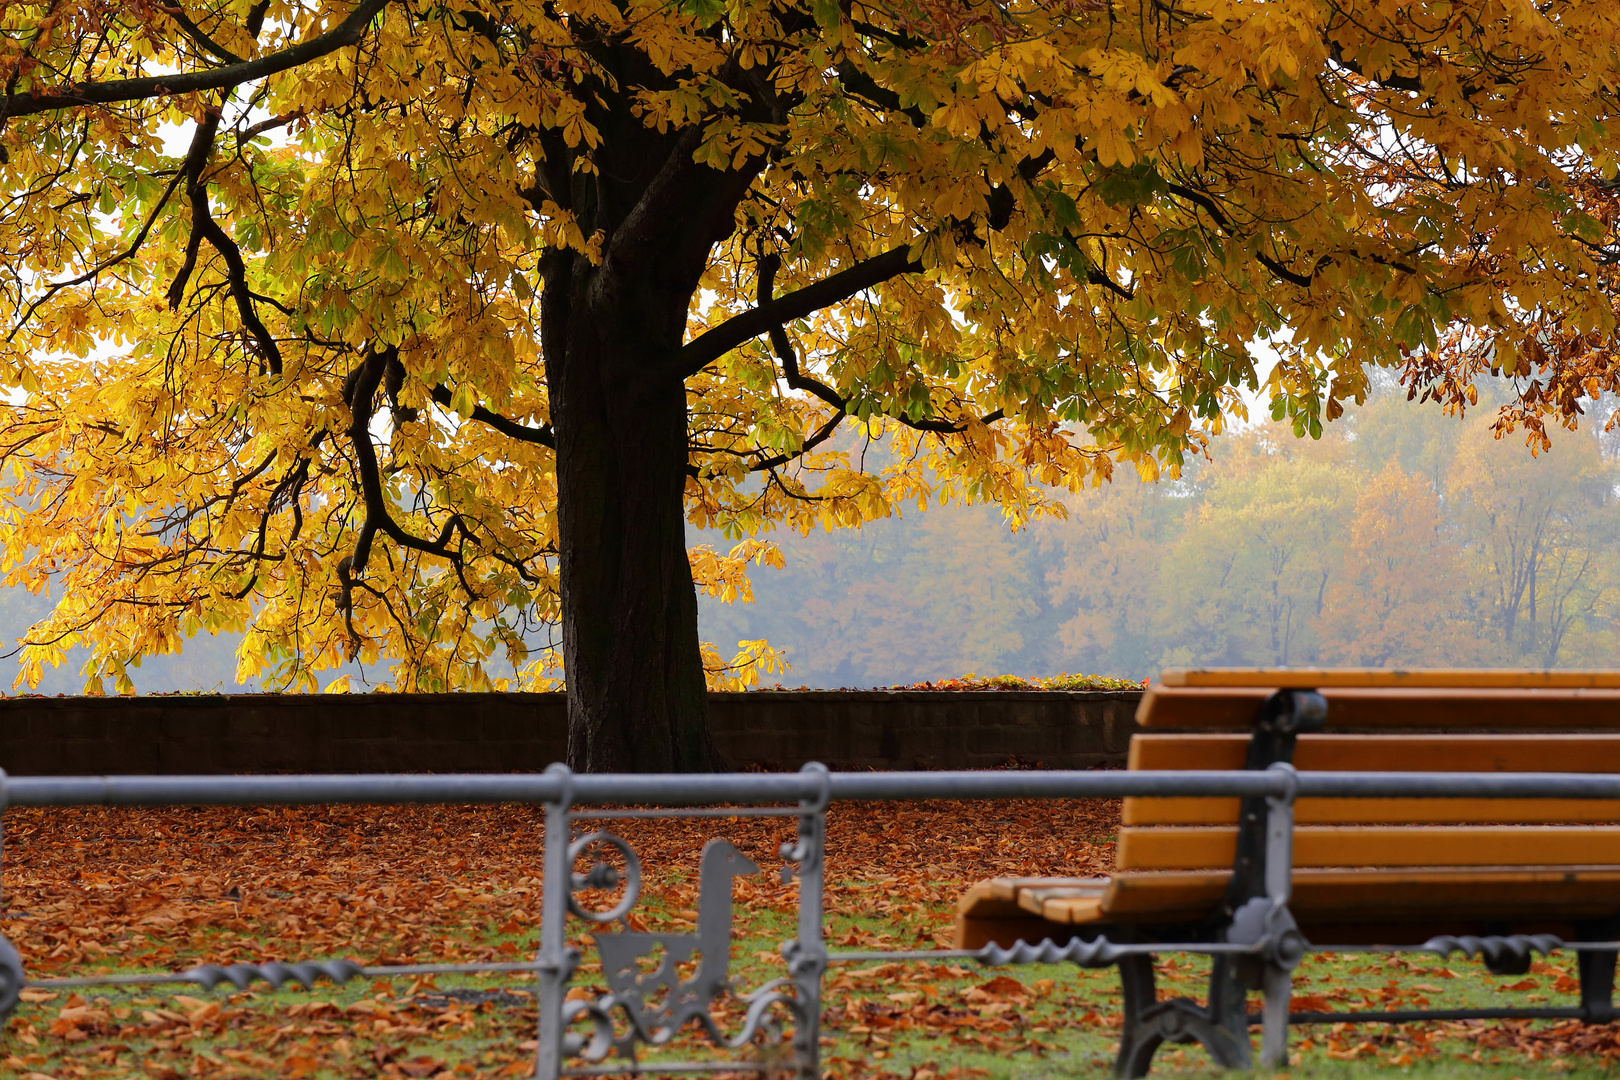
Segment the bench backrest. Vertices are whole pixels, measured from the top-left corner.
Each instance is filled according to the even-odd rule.
[[[1300,770],[1620,772],[1620,672],[1322,672],[1166,672],[1165,683],[1145,696],[1137,721],[1149,731],[1132,737],[1130,769],[1242,769],[1251,736],[1208,728],[1249,728],[1260,706],[1278,687],[1315,688],[1328,703],[1327,733],[1298,735],[1293,764]],[[1296,808],[1296,867],[1394,866],[1620,866],[1620,802],[1580,800],[1401,799],[1301,799]],[[1231,867],[1238,835],[1239,800],[1199,798],[1135,798],[1125,800],[1116,863],[1122,871]],[[1440,727],[1473,728],[1467,734],[1395,733]],[[1513,733],[1490,729],[1562,728],[1560,733]],[[1206,729],[1174,734],[1156,730],[1170,727]],[[1368,730],[1360,735],[1332,730],[1346,727]]]

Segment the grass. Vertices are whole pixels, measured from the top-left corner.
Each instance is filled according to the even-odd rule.
[[[198,813],[159,821],[151,839],[112,850],[95,835],[140,837],[149,817],[7,817],[7,933],[24,951],[33,975],[172,970],[194,964],[270,957],[405,962],[442,958],[503,960],[531,954],[537,943],[538,837],[532,818],[485,811],[357,818],[289,816],[256,831],[238,820]],[[23,1080],[128,1077],[498,1077],[527,1075],[537,1026],[531,983],[500,976],[379,981],[233,993],[187,988],[30,991],[0,1041],[3,1068]],[[1117,1043],[1119,991],[1114,972],[1041,965],[987,969],[972,963],[918,961],[836,964],[824,979],[823,1066],[834,1080],[983,1080],[1108,1074]],[[891,809],[833,819],[826,936],[833,950],[945,947],[954,898],[968,881],[992,872],[1055,873],[1107,859],[1108,816],[1086,819],[1087,843],[1075,848],[1076,808],[1056,807],[1046,825],[1019,807],[985,805],[982,821],[962,823],[960,810],[917,811],[899,829]],[[1288,1077],[1350,1078],[1371,1073],[1482,1080],[1607,1076],[1620,1051],[1617,1030],[1556,1023],[1433,1023],[1396,1025],[1319,1025],[1295,1029]],[[786,973],[776,946],[792,933],[795,893],[774,878],[782,822],[710,821],[683,831],[664,823],[625,826],[649,873],[634,927],[671,933],[690,930],[696,904],[696,853],[707,834],[726,834],[760,864],[762,874],[737,880],[731,975],[741,991]],[[1296,971],[1296,1009],[1322,1009],[1574,1004],[1573,961],[1560,955],[1523,977],[1494,977],[1461,958],[1351,955],[1312,957]],[[1205,960],[1166,954],[1155,968],[1161,993],[1199,997],[1204,990]],[[1215,1072],[1201,1048],[1163,1047],[1154,1074],[1199,1077]],[[584,924],[574,923],[574,943],[585,952],[575,983],[589,991],[605,989]],[[1051,851],[965,842],[998,832],[1060,837]],[[683,1057],[713,1055],[690,1035],[667,1052]],[[723,1028],[736,1030],[742,1011],[730,1000],[719,1009]]]

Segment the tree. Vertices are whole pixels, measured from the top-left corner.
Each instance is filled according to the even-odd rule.
[[[1047,574],[1051,605],[1064,615],[1056,636],[1064,651],[1047,670],[1118,672],[1152,671],[1158,659],[1155,634],[1163,601],[1160,571],[1188,499],[1169,497],[1165,488],[1127,477],[1117,478],[1105,489],[1086,491],[1072,498],[1067,520],[1042,524],[1041,530],[1055,551],[1055,567]]]
[[[1536,457],[1503,443],[1489,425],[1475,424],[1466,433],[1452,466],[1449,491],[1456,504],[1455,513],[1476,543],[1477,577],[1489,583],[1491,610],[1511,659],[1529,658],[1550,667],[1555,664],[1572,623],[1593,613],[1603,599],[1602,568],[1616,553],[1612,533],[1613,476],[1591,432],[1571,432]]]
[[[37,665],[84,641],[108,674],[197,630],[248,628],[241,664],[303,681],[349,657],[393,656],[402,689],[486,684],[489,656],[526,654],[533,624],[560,627],[576,767],[649,769],[711,766],[687,521],[733,533],[854,523],[942,495],[999,501],[1015,523],[1057,506],[1040,488],[1104,480],[1119,460],[1157,477],[1222,428],[1266,338],[1281,355],[1267,382],[1275,415],[1312,435],[1364,389],[1363,363],[1394,365],[1456,320],[1505,329],[1526,308],[1554,310],[1583,334],[1614,324],[1594,268],[1609,234],[1574,206],[1573,187],[1611,166],[1617,25],[1597,0],[1509,16],[1490,3],[1342,3],[749,0],[504,0],[122,4],[85,0],[4,8],[0,60],[5,86],[0,238],[10,316],[0,375],[28,394],[0,434],[0,451],[22,471],[3,534],[12,581],[59,569],[68,588],[26,658]],[[826,442],[841,426],[891,434],[902,465],[876,476]]]
[[[1262,428],[1230,449],[1230,456],[1206,483],[1200,499],[1187,512],[1181,535],[1166,564],[1160,619],[1172,628],[1171,660],[1184,663],[1199,654],[1234,664],[1291,665],[1315,659],[1314,627],[1322,613],[1325,591],[1339,567],[1343,528],[1355,499],[1353,472],[1324,453],[1301,453],[1278,439],[1287,433]],[[1343,451],[1343,439],[1335,439],[1320,448]]]
[[[1321,655],[1331,663],[1380,667],[1389,665],[1397,657],[1413,664],[1466,663],[1472,660],[1464,645],[1475,637],[1458,616],[1458,599],[1463,591],[1462,575],[1457,564],[1455,539],[1448,534],[1435,489],[1391,462],[1360,488],[1341,571],[1328,586],[1320,627]]]

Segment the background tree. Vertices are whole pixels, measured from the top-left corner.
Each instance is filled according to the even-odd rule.
[[[1456,598],[1464,592],[1454,537],[1449,534],[1434,488],[1390,462],[1357,491],[1355,514],[1343,552],[1343,568],[1326,589],[1320,626],[1321,656],[1330,664],[1382,667],[1397,661],[1428,666],[1476,662],[1471,645],[1477,638],[1458,616]]]
[[[1044,518],[1015,534],[996,527],[988,508],[952,508],[867,523],[863,528],[779,541],[783,567],[755,574],[756,605],[706,604],[705,632],[736,638],[767,638],[793,662],[782,682],[818,686],[894,684],[978,674],[1046,675],[1081,671],[1142,678],[1175,664],[1278,664],[1267,614],[1276,597],[1293,598],[1289,662],[1581,667],[1613,662],[1620,565],[1614,519],[1620,467],[1613,440],[1589,429],[1554,434],[1552,450],[1532,459],[1517,441],[1491,438],[1495,410],[1511,387],[1481,384],[1481,412],[1458,418],[1412,407],[1391,376],[1379,375],[1364,407],[1354,407],[1318,441],[1295,439],[1287,425],[1262,424],[1226,435],[1174,482],[1143,483],[1130,476],[1064,497],[1066,516]],[[1484,518],[1473,511],[1474,499],[1499,507],[1545,498],[1545,487],[1559,488],[1549,510],[1564,540],[1541,566],[1534,624],[1522,612],[1513,644],[1505,641]],[[965,526],[994,537],[996,562],[1031,587],[1017,625],[1021,648],[995,649],[973,630],[975,620],[999,616],[950,572],[954,530],[925,527],[935,514],[978,519]],[[1261,573],[1264,553],[1285,535],[1284,525],[1305,538],[1299,577]],[[1425,634],[1408,634],[1388,610],[1420,599]],[[1424,509],[1418,515],[1366,492],[1386,490],[1389,469],[1400,475],[1401,498]],[[1558,484],[1556,472],[1576,460],[1597,471],[1592,484]],[[1450,489],[1450,480],[1480,476],[1466,499]],[[929,650],[913,651],[889,631],[916,634]],[[1352,626],[1364,608],[1377,608],[1381,617]],[[1371,592],[1381,580],[1393,605]],[[1554,579],[1568,598],[1554,601]]]
[[[83,641],[107,673],[199,630],[246,628],[243,668],[272,664],[294,681],[352,658],[394,657],[402,688],[484,685],[491,655],[524,656],[533,626],[559,626],[570,704],[570,760],[586,769],[710,766],[687,521],[742,537],[771,526],[855,525],[903,501],[966,496],[999,502],[1015,524],[1060,506],[1040,485],[1077,487],[1127,461],[1154,478],[1222,428],[1266,338],[1282,357],[1266,382],[1276,416],[1313,435],[1366,387],[1362,364],[1395,365],[1458,322],[1507,333],[1523,311],[1554,312],[1570,334],[1606,333],[1615,320],[1595,267],[1613,241],[1608,225],[1580,207],[1579,186],[1611,172],[1617,27],[1606,4],[1587,1],[1511,16],[1490,4],[1054,3],[572,0],[451,7],[417,2],[125,4],[8,5],[0,45],[5,92],[0,237],[10,318],[0,377],[27,394],[0,436],[0,450],[19,472],[4,537],[13,582],[59,571],[66,587],[26,659],[46,663]],[[873,473],[826,441],[845,424],[891,437],[897,466]]]
[[[1314,626],[1321,615],[1327,588],[1342,556],[1345,521],[1352,518],[1355,478],[1351,470],[1320,453],[1280,454],[1276,431],[1234,445],[1221,470],[1207,477],[1199,504],[1190,509],[1171,558],[1178,571],[1164,585],[1162,617],[1193,631],[1225,638],[1215,654],[1235,664],[1258,661],[1267,665],[1296,665],[1317,658]],[[1343,441],[1336,439],[1329,445],[1342,452]]]
[[[1085,656],[1098,672],[1132,669],[1153,645],[1152,629],[1159,620],[1161,562],[1165,545],[1175,533],[1185,499],[1166,498],[1164,488],[1124,475],[1103,488],[1088,490],[1072,499],[1072,512],[1063,520],[1039,529],[1043,550],[1051,561],[1045,571],[1051,607],[1060,621],[1056,634],[1064,655]],[[1051,661],[1036,659],[1037,666]]]
[[[1614,500],[1613,476],[1590,433],[1569,433],[1539,455],[1500,453],[1491,427],[1475,424],[1463,439],[1451,467],[1450,490],[1466,533],[1474,537],[1474,573],[1490,588],[1493,614],[1508,650],[1552,666],[1562,646],[1570,620],[1593,611],[1602,594],[1596,582],[1614,556],[1609,506]]]

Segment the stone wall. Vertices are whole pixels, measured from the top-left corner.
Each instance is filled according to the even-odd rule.
[[[0,766],[13,775],[156,774],[270,772],[500,772],[538,770],[566,754],[565,707],[561,694],[267,695],[106,698],[60,697],[0,698]],[[814,759],[838,769],[989,769],[1011,763],[1061,769],[1122,765],[1140,692],[769,691],[710,695],[711,727],[720,750],[736,768],[792,769]]]

